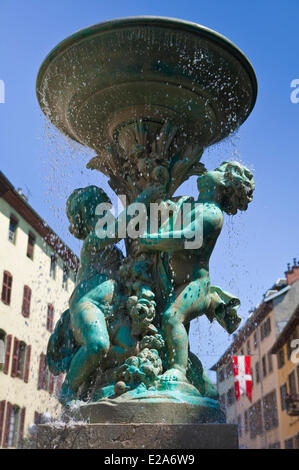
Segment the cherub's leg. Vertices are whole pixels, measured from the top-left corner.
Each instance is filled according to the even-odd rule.
[[[109,337],[103,312],[96,306],[89,302],[83,302],[71,307],[72,326],[74,330],[75,335],[81,346],[73,357],[65,380],[61,390],[61,401],[67,403],[74,399],[79,386],[87,379],[99,364],[101,360],[108,352],[110,344]]]
[[[164,331],[167,349],[168,371],[163,375],[166,379],[176,378],[180,380],[186,380],[185,374],[188,362],[188,335],[184,323],[187,323],[203,313],[209,302],[208,288],[208,284],[206,280],[198,280],[190,283],[176,292],[168,307],[163,314],[162,319],[162,326]]]

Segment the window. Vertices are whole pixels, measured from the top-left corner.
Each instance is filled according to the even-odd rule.
[[[229,389],[227,393],[227,402],[228,406],[231,406],[234,402],[235,398],[235,394],[234,387],[233,387]]]
[[[242,437],[242,420],[240,414],[237,419],[238,431],[239,437]]]
[[[256,403],[249,408],[249,412],[250,432],[250,438],[253,439],[258,435],[262,433],[263,432],[262,419],[261,406],[261,402],[259,399]]]
[[[254,332],[254,347],[256,350],[257,346],[257,334],[258,333]]]
[[[251,355],[251,351],[250,340],[248,340],[247,343],[247,355],[251,356],[249,355]]]
[[[46,363],[46,355],[43,353],[41,353],[40,358],[39,370],[38,383],[38,387],[37,385],[38,390],[43,390],[47,391],[51,394],[53,394],[54,390],[55,383],[55,379],[53,374],[51,374]]]
[[[271,321],[269,316],[262,324],[260,328],[261,336],[261,337],[262,342],[264,338],[270,335],[271,331]]]
[[[67,286],[69,274],[69,270],[67,266],[65,265],[64,264],[63,271],[63,275],[62,288],[66,290],[68,286]]]
[[[31,346],[27,346],[24,342],[14,338],[14,342],[12,362],[11,377],[18,377],[22,379],[26,382],[28,382],[30,362],[31,350]]]
[[[269,336],[271,332],[271,320],[269,316],[264,323],[265,327],[264,325],[265,331],[265,337]]]
[[[53,332],[54,316],[54,308],[52,304],[48,304],[47,311],[47,325],[46,327],[49,332]]]
[[[18,377],[23,378],[24,374],[25,365],[26,345],[24,342],[20,341],[19,344],[18,354],[17,361],[17,369],[16,374]]]
[[[1,298],[2,298],[3,303],[7,304],[5,305],[10,305],[11,297],[12,284],[13,278],[11,274],[7,271],[4,271],[3,275],[2,294]]]
[[[285,441],[285,449],[293,449],[293,439],[291,438],[287,439]]]
[[[15,244],[16,240],[16,235],[18,223],[18,219],[13,215],[11,213],[9,225],[8,240]]]
[[[259,362],[257,362],[255,366],[256,376],[256,382],[259,383],[260,381],[260,371]]]
[[[274,389],[273,391],[266,395],[264,398],[263,404],[264,408],[264,416],[265,430],[267,431],[276,428],[278,425],[277,400],[276,402],[276,392]]]
[[[7,403],[6,420],[4,438],[3,443],[3,447],[16,447],[18,443],[18,430],[20,414],[20,408],[16,405],[11,405],[11,403]]]
[[[50,264],[50,278],[51,276],[54,280],[56,276],[56,270],[57,258],[55,254],[53,254],[51,255]]]
[[[272,354],[270,353],[268,353],[268,371],[270,374],[273,370]]]
[[[224,380],[224,368],[221,368],[219,372],[218,378],[219,376],[219,382],[223,382]]]
[[[233,371],[232,368],[232,364],[229,364],[226,368],[226,378],[228,378],[232,375]]]
[[[277,357],[278,363],[278,368],[282,368],[284,366],[285,360],[284,353],[284,349],[282,348],[279,352]]]
[[[34,251],[34,247],[36,238],[34,234],[31,232],[30,231],[28,235],[27,250],[27,256],[28,258],[33,259]]]
[[[279,449],[281,448],[280,443],[278,440],[277,442],[270,444],[269,445],[269,449]]]
[[[17,433],[16,435],[18,416],[19,418],[19,408],[15,406],[14,406],[11,411],[10,416],[9,429],[9,433],[8,446],[11,447],[15,445],[16,445],[16,441]]]
[[[219,399],[220,407],[224,412],[225,410],[225,394],[221,394],[223,395],[220,395]]]
[[[25,317],[29,317],[30,313],[30,309],[31,293],[31,288],[25,285],[24,287],[23,294],[22,313],[23,316]]]
[[[294,371],[290,373],[288,378],[289,384],[289,391],[291,395],[295,395],[296,393],[296,384],[295,377],[295,373]]]
[[[285,384],[283,384],[280,388],[281,405],[282,412],[284,410],[286,410],[286,401],[287,389],[287,385]]]
[[[248,413],[247,409],[244,413],[244,427],[245,433],[248,433]]]
[[[262,366],[263,376],[264,378],[267,374],[266,356],[263,356],[262,359]]]

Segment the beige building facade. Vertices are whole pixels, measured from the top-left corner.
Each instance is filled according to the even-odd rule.
[[[45,357],[48,339],[60,315],[68,306],[68,300],[74,286],[78,259],[72,252],[44,222],[28,203],[23,195],[0,173],[0,280],[1,284],[0,315],[0,447],[18,447],[28,434],[28,426],[38,422],[41,414],[47,412],[53,416],[59,412],[60,407],[56,397],[62,382],[62,376],[53,377],[46,368]]]
[[[222,406],[226,414],[228,423],[238,424],[240,448],[285,448],[285,439],[282,432],[281,411],[281,396],[279,370],[276,354],[273,354],[272,348],[299,303],[299,267],[296,275],[288,276],[288,271],[285,278],[279,279],[265,295],[262,303],[252,312],[244,326],[235,334],[232,344],[219,360],[212,368],[217,374],[217,386]],[[236,402],[234,391],[234,380],[232,374],[232,355],[246,355],[251,357],[251,369],[253,381],[252,396],[252,402],[244,395]]]

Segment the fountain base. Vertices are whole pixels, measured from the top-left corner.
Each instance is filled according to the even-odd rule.
[[[140,423],[128,424],[68,424],[58,426],[48,425],[38,425],[37,448],[44,449],[118,449],[238,449],[238,439],[237,426],[232,424],[176,424],[150,423],[144,424]]]

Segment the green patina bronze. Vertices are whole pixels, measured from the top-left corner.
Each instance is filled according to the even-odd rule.
[[[88,163],[88,168],[99,170],[109,177],[109,183],[118,195],[126,195],[128,205],[116,220],[108,210],[108,235],[100,236],[97,228],[100,217],[96,209],[99,203],[109,203],[109,198],[102,189],[92,186],[75,190],[66,202],[71,234],[83,241],[76,286],[69,302],[69,309],[63,313],[50,339],[47,354],[48,365],[53,374],[66,373],[59,400],[67,406],[74,400],[88,403],[111,404],[122,407],[124,403],[178,403],[197,407],[200,421],[223,421],[217,393],[203,369],[201,362],[189,349],[188,334],[190,321],[204,314],[211,321],[216,320],[229,334],[236,330],[240,321],[237,312],[240,302],[236,297],[209,283],[209,260],[223,225],[223,213],[236,214],[237,210],[246,210],[254,189],[253,174],[238,162],[225,162],[213,171],[207,171],[200,159],[205,148],[231,134],[248,117],[255,103],[257,86],[253,70],[247,59],[231,42],[214,32],[196,24],[167,18],[151,17],[136,17],[116,20],[96,25],[75,34],[58,45],[44,61],[37,78],[37,93],[40,105],[51,122],[66,135],[96,151],[97,155]],[[168,215],[153,232],[148,222],[139,238],[125,237],[126,258],[115,244],[122,239],[117,227],[137,223],[132,211],[136,203],[144,204],[146,217],[151,214],[151,205],[155,201]],[[174,191],[192,175],[198,175],[198,201],[188,197],[173,198]],[[184,224],[180,216],[185,209],[189,211],[189,222]],[[189,244],[192,237],[202,240],[198,247]]]

